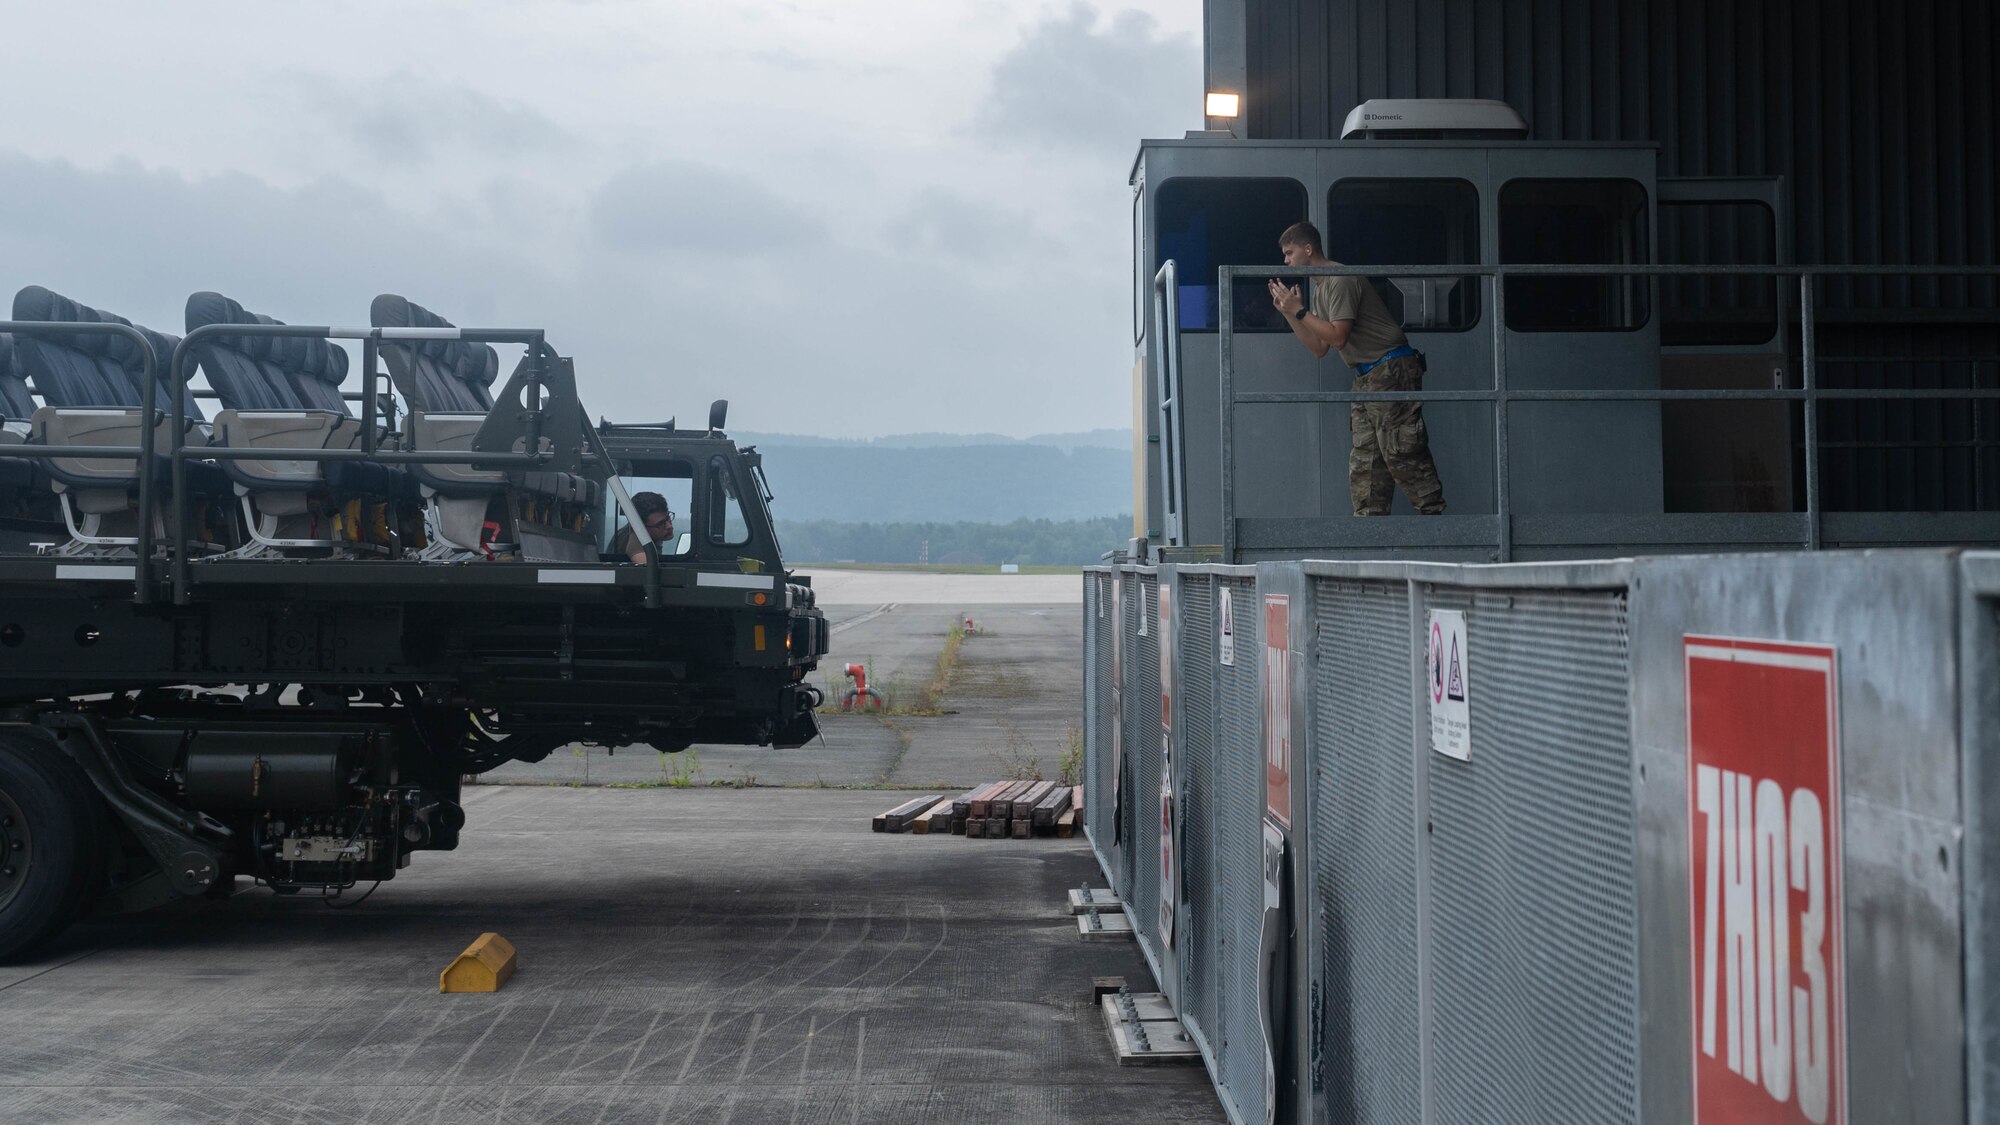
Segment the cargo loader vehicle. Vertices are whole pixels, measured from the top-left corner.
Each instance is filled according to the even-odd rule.
[[[726,436],[726,402],[715,403],[705,426],[593,422],[579,398],[575,365],[538,330],[461,328],[397,295],[378,297],[365,327],[287,325],[213,292],[189,297],[183,336],[166,335],[30,285],[0,334],[0,820],[0,960],[27,955],[79,918],[260,884],[281,893],[338,897],[394,876],[418,852],[459,846],[464,779],[577,744],[679,751],[696,742],[801,747],[814,738],[818,692],[806,679],[828,647],[828,628],[808,578],[786,571],[773,530],[761,457]],[[521,353],[504,381],[496,343]]]

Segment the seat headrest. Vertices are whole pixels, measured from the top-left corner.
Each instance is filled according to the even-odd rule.
[[[13,304],[13,320],[85,323],[114,323],[134,327],[147,339],[154,352],[158,376],[164,378],[179,338],[145,328],[112,313],[86,306],[40,286],[30,285],[17,292]],[[106,358],[135,373],[143,369],[141,350],[126,336],[108,333],[42,338],[46,343],[95,357]]]
[[[32,417],[37,406],[27,389],[26,377],[16,361],[13,340],[10,335],[0,333],[0,410],[7,418],[24,420]]]
[[[288,374],[304,376],[337,387],[345,380],[350,358],[345,350],[319,338],[252,336],[233,336],[224,334],[209,341],[271,365]],[[186,303],[185,322],[188,333],[209,325],[279,325],[285,322],[246,310],[241,304],[218,293],[204,291],[192,294]]]
[[[489,345],[449,339],[432,340],[385,342],[384,346],[404,347],[432,361],[449,377],[479,388],[489,387],[498,376],[498,352]],[[382,294],[371,303],[371,326],[382,328],[409,327],[432,328],[456,327],[450,321],[399,295]]]

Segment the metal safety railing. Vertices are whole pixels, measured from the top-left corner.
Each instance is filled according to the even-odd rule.
[[[0,447],[0,456],[43,461],[61,458],[134,458],[139,465],[134,570],[134,604],[152,604],[157,597],[155,528],[161,511],[152,460],[158,455],[156,426],[171,418],[172,541],[167,546],[172,601],[184,605],[188,600],[192,500],[186,488],[186,464],[192,460],[366,461],[385,464],[450,464],[493,468],[530,466],[547,462],[551,455],[536,451],[545,417],[541,387],[550,353],[540,329],[392,328],[249,324],[216,324],[199,327],[180,340],[170,360],[168,385],[175,403],[170,415],[158,409],[159,360],[145,334],[128,324],[0,320],[0,333],[37,336],[121,335],[133,343],[141,361],[141,425],[138,446],[42,445],[27,443]],[[190,446],[186,442],[191,371],[189,349],[199,341],[219,336],[362,340],[361,447],[353,449]],[[380,342],[435,339],[525,344],[531,358],[524,421],[530,453],[380,450],[377,441]]]
[[[1183,543],[1187,527],[1184,515],[1186,503],[1186,449],[1184,439],[1184,405],[1182,395],[1178,269],[1176,260],[1168,259],[1155,274],[1152,284],[1153,323],[1164,326],[1162,346],[1154,348],[1154,381],[1158,391],[1160,421],[1160,467],[1164,493],[1161,504],[1165,543]]]
[[[1816,347],[1815,286],[1829,278],[2000,278],[1994,267],[1886,266],[1488,265],[1460,264],[1417,266],[1219,267],[1217,320],[1221,414],[1220,450],[1223,560],[1238,561],[1242,551],[1235,484],[1236,406],[1294,404],[1344,405],[1374,402],[1479,402],[1493,406],[1493,516],[1450,517],[1463,528],[1468,520],[1499,561],[1512,561],[1516,550],[1516,516],[1510,490],[1510,407],[1517,403],[1734,401],[1803,403],[1804,512],[1728,514],[1725,526],[1711,513],[1664,513],[1640,517],[1643,527],[1629,515],[1602,517],[1638,529],[1651,543],[1712,543],[1720,525],[1744,533],[1745,545],[1794,545],[1816,550],[1825,544],[1819,404],[1859,400],[2000,400],[2000,388],[1823,387]],[[1801,385],[1795,388],[1747,389],[1589,388],[1517,388],[1509,382],[1505,281],[1512,278],[1791,278],[1797,280],[1797,317],[1790,323],[1799,332]],[[1237,390],[1235,283],[1238,278],[1267,277],[1277,271],[1287,276],[1412,278],[1448,276],[1480,278],[1491,335],[1492,379],[1486,388],[1411,392],[1314,391],[1241,392]],[[1170,357],[1155,361],[1174,372],[1175,402],[1180,403],[1178,331],[1173,331],[1158,350]],[[1184,448],[1184,411],[1175,411],[1175,437],[1162,436],[1162,447]],[[1325,543],[1282,544],[1293,551],[1330,546]],[[1975,538],[1988,538],[1990,520],[1977,524]],[[1161,306],[1160,277],[1155,278],[1155,308]]]
[[[170,553],[173,604],[187,605],[191,578],[188,522],[194,508],[186,486],[186,466],[190,460],[290,460],[316,462],[363,461],[381,464],[451,464],[490,468],[523,467],[545,463],[551,457],[539,450],[541,429],[546,417],[540,393],[549,354],[542,329],[398,328],[241,324],[209,324],[192,330],[175,346],[169,373],[174,394],[172,476],[175,504],[172,516],[174,545]],[[186,409],[190,351],[198,342],[217,337],[356,339],[363,341],[361,449],[296,449],[247,447],[187,446],[185,439],[188,423]],[[378,371],[379,347],[384,340],[455,340],[477,343],[511,343],[527,345],[530,365],[524,422],[527,428],[527,450],[521,453],[381,450],[377,447]],[[152,552],[152,498],[148,476],[142,477],[139,555],[144,557]]]
[[[157,357],[145,333],[130,325],[115,323],[0,321],[0,333],[57,336],[117,335],[125,337],[137,348],[141,361],[143,382],[140,409],[147,424],[141,427],[139,447],[22,445],[5,447],[8,457],[41,460],[69,457],[129,457],[138,459],[140,499],[144,537],[152,512],[152,484],[157,398]],[[144,605],[152,601],[151,552],[146,549],[135,561],[135,603]]]

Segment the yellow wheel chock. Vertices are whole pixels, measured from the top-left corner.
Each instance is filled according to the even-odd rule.
[[[496,992],[514,973],[517,957],[515,948],[495,932],[481,935],[440,974],[440,993],[463,993]]]

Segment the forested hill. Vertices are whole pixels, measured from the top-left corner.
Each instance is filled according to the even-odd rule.
[[[1129,431],[1097,431],[1086,434],[1047,435],[1023,440],[996,435],[901,435],[864,441],[747,433],[731,434],[740,444],[756,446],[764,455],[766,474],[775,495],[774,515],[782,521],[905,522],[920,521],[1004,523],[1020,519],[1076,520],[1130,512],[1132,501]]]

